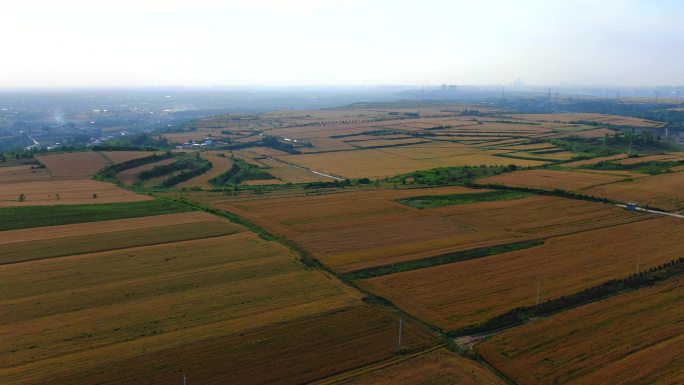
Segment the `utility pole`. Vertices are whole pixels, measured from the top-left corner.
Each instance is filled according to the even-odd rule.
[[[399,331],[398,336],[397,351],[400,351],[402,340],[402,332],[403,320],[401,317],[399,320]]]
[[[539,304],[540,298],[540,293],[541,281],[538,281],[537,289],[536,300],[535,306]]]
[[[187,385],[187,378],[185,374],[183,374],[183,385]]]

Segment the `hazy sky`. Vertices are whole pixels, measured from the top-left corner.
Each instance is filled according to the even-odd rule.
[[[593,85],[684,85],[684,1],[672,0],[415,0],[289,0],[0,0],[0,87],[199,85],[319,85],[405,84],[507,84],[521,77],[527,84],[554,85],[562,83]]]

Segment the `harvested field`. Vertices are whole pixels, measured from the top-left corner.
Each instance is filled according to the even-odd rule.
[[[681,242],[681,235],[684,230],[684,221],[678,218],[661,217],[633,223],[548,239],[543,246],[461,262],[378,277],[362,281],[362,285],[374,293],[387,298],[405,311],[447,330],[452,330],[482,322],[517,307],[534,304],[537,285],[541,281],[541,299],[545,300],[567,295],[612,279],[626,277],[634,272],[638,257],[641,269],[647,269],[678,258],[684,253],[684,246]],[[657,246],[667,244],[667,248]]]
[[[246,333],[235,333],[208,338],[197,338],[194,342],[179,346],[167,346],[148,353],[139,347],[140,355],[124,354],[124,358],[90,365],[79,371],[75,370],[45,383],[63,383],[80,384],[83,378],[115,384],[131,383],[154,385],[172,383],[178,380],[180,371],[187,373],[189,383],[221,385],[230,383],[243,384],[278,384],[307,383],[343,371],[395,356],[396,318],[381,311],[374,311],[366,307],[354,307],[298,320]],[[407,345],[416,348],[425,347],[434,343],[426,333],[409,324],[406,333]],[[369,339],[375,343],[368,344]]]
[[[684,326],[681,321],[681,316],[684,312],[684,280],[680,278],[614,297],[531,322],[495,336],[475,347],[488,361],[518,383],[533,384],[552,384],[557,383],[578,385],[583,384],[589,385],[610,383],[629,384],[684,384],[684,367],[681,359],[684,355]]]
[[[423,258],[463,250],[556,235],[599,227],[624,223],[644,218],[616,207],[595,203],[552,197],[535,196],[513,200],[459,205],[420,210],[401,204],[397,200],[419,196],[467,193],[483,191],[457,187],[427,189],[358,191],[323,195],[273,199],[261,199],[238,202],[207,203],[220,209],[233,212],[275,233],[286,237],[336,271],[345,272],[398,262]],[[550,217],[549,212],[557,213]]]
[[[299,379],[304,382],[393,356],[396,342],[397,317],[366,307],[360,300],[360,295],[348,287],[318,271],[304,269],[294,254],[277,244],[261,240],[253,233],[243,232],[234,235],[51,259],[0,266],[0,310],[0,355],[7,358],[0,365],[0,374],[5,384],[52,383],[56,384],[125,383],[147,384],[170,383],[182,370],[193,381],[204,384],[253,383]],[[417,350],[435,343],[430,334],[409,323],[404,330],[407,346]],[[273,366],[276,358],[289,362]]]
[[[502,385],[506,383],[493,373],[482,366],[476,361],[465,358],[446,349],[442,348],[431,352],[418,355],[401,362],[387,366],[379,363],[377,371],[372,367],[363,370],[363,374],[345,381],[343,376],[337,384],[372,385],[417,384],[446,384],[473,385],[487,384],[494,385]],[[322,384],[328,383],[323,380]]]
[[[641,178],[633,180],[596,187],[586,190],[586,193],[601,197],[605,197],[622,202],[628,202],[632,201],[636,202],[641,206],[649,206],[671,211],[675,211],[684,208],[684,173],[680,172],[675,172]]]
[[[579,167],[583,166],[592,165],[604,161],[611,161],[626,158],[628,154],[618,154],[616,155],[600,157],[572,162],[562,164],[563,167]]]
[[[125,248],[234,234],[243,230],[241,227],[206,213],[196,212],[181,213],[115,220],[43,227],[0,232],[0,264],[11,263]]]
[[[591,121],[616,125],[640,127],[658,127],[663,123],[623,116],[599,114],[597,113],[559,113],[557,114],[516,114],[511,116],[518,119],[524,119],[532,121],[549,122],[553,122],[558,121],[566,123],[576,121]]]
[[[0,186],[9,183],[51,179],[51,175],[46,168],[35,168],[35,165],[18,165],[16,166],[0,167]]]
[[[380,149],[372,149],[311,154],[293,155],[279,157],[290,163],[305,166],[311,169],[325,173],[339,175],[349,178],[382,178],[415,171],[445,166],[484,165],[494,165],[515,164],[521,166],[535,166],[545,163],[540,161],[504,158],[484,153],[475,153],[458,156],[449,156],[420,159],[411,159],[414,151],[411,146]]]
[[[372,140],[356,141],[352,143],[355,146],[364,147],[391,147],[395,146],[413,144],[425,142],[425,140],[420,138],[402,137],[396,139],[382,138],[377,138]]]
[[[331,181],[331,178],[319,175],[307,170],[289,165],[285,163],[270,159],[265,159],[260,162],[270,167],[267,171],[270,174],[284,182],[295,183],[307,183],[321,181]]]
[[[154,154],[154,152],[148,151],[101,151],[100,153],[110,160],[112,164],[117,164],[125,162],[131,160],[145,157]]]
[[[0,192],[0,207],[20,206],[54,205],[95,204],[121,202],[135,202],[153,199],[151,197],[134,193],[120,188],[112,184],[99,181],[84,179],[60,179],[56,180],[3,183]],[[24,194],[25,198],[24,203],[18,200],[19,194]],[[95,199],[92,194],[96,194]]]
[[[52,176],[61,178],[88,177],[92,176],[100,170],[108,165],[108,160],[97,152],[76,152],[72,153],[66,153],[42,155],[36,157],[36,159],[46,166]]]
[[[620,176],[602,173],[588,173],[569,171],[561,171],[545,169],[535,169],[533,170],[525,170],[502,174],[481,179],[476,181],[481,184],[497,184],[515,187],[525,187],[549,190],[559,189],[572,191],[588,189],[593,186],[617,182],[626,178]]]
[[[682,156],[677,154],[662,154],[658,155],[652,155],[636,157],[632,157],[614,162],[614,163],[622,165],[633,165],[646,162],[657,161],[673,161],[682,160]]]
[[[136,180],[138,175],[142,172],[150,170],[157,166],[168,165],[178,160],[174,158],[168,158],[152,163],[145,164],[141,166],[136,167],[125,170],[117,174],[117,176],[123,183],[128,184],[133,184]]]
[[[179,188],[196,186],[205,187],[210,187],[209,180],[229,170],[233,163],[233,161],[228,157],[224,156],[220,156],[216,153],[201,153],[202,158],[206,159],[212,163],[212,168],[206,172],[194,178],[179,184],[175,187]]]

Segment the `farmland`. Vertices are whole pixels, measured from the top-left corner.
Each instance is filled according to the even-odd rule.
[[[555,189],[572,190],[581,190],[590,188],[598,185],[602,185],[617,182],[629,178],[629,174],[621,174],[618,172],[608,174],[602,173],[593,173],[583,172],[537,169],[535,170],[527,170],[490,177],[478,180],[478,183],[485,184],[497,184],[518,187],[527,187],[551,190]]]
[[[95,223],[83,223],[7,231],[0,233],[0,242],[3,252],[0,258],[0,264],[79,254],[148,245],[233,234],[242,231],[238,226],[209,215],[193,212],[107,221],[99,221]]]
[[[529,196],[525,198],[446,206],[419,210],[403,204],[398,200],[417,197],[468,194],[479,191],[460,187],[423,189],[351,191],[342,193],[274,199],[262,199],[231,202],[230,198],[224,197],[210,204],[217,208],[233,212],[277,234],[283,235],[336,271],[346,272],[398,262],[424,258],[474,248],[557,235],[640,220],[642,216],[630,214],[620,209],[599,204],[552,197]],[[307,208],[293,211],[291,207]],[[555,212],[556,216],[549,216],[547,212]]]
[[[58,180],[48,180],[21,182],[0,183],[0,207],[19,206],[73,205],[111,203],[118,202],[137,202],[151,199],[150,197],[133,193],[108,183],[87,179],[60,179]],[[23,201],[18,198],[21,194],[25,195]]]
[[[623,202],[634,201],[643,206],[648,206],[655,207],[666,210],[679,210],[684,209],[684,174],[680,171],[660,175],[656,175],[624,182],[595,187],[587,190],[587,193],[598,196],[606,197]]]
[[[98,171],[107,165],[107,159],[98,153],[94,152],[78,152],[74,153],[50,154],[37,157],[38,161],[45,165],[52,176],[62,178],[89,177],[93,175]]]
[[[384,365],[377,369],[367,369],[361,374],[347,380],[342,379],[334,383],[359,385],[368,384],[452,384],[475,385],[484,383],[497,385],[506,383],[495,375],[485,369],[476,362],[462,357],[443,348],[426,354],[422,354],[396,364]],[[329,383],[325,381],[320,384]]]
[[[643,364],[643,383],[678,383],[681,378],[681,276],[666,276],[654,284],[652,271],[684,255],[684,222],[678,217],[624,209],[612,203],[632,201],[670,211],[684,210],[682,150],[650,133],[662,124],[634,117],[585,113],[522,114],[497,104],[408,102],[366,103],[332,109],[217,115],[152,133],[171,142],[156,151],[142,151],[151,147],[120,146],[121,151],[42,152],[13,154],[0,163],[0,374],[6,384],[176,384],[224,384],[228,383],[469,384],[594,384],[615,378],[625,383],[640,383],[636,362]],[[181,144],[210,137],[214,144]],[[624,284],[626,277],[636,277],[640,285]]]
[[[145,200],[140,202],[80,205],[25,206],[21,207],[9,207],[0,209],[0,231],[47,226],[88,222],[138,217],[152,216],[157,214],[185,212],[191,210],[185,206],[176,203],[159,200]]]
[[[684,310],[684,281],[680,278],[675,280],[587,305],[546,319],[536,320],[518,328],[496,335],[479,345],[477,349],[486,359],[519,383],[532,384],[562,383],[567,384],[626,383],[633,384],[663,383],[672,384],[684,382],[684,374],[679,359],[684,354],[683,331],[681,323],[681,315]]]
[[[99,153],[105,157],[113,164],[118,164],[135,159],[138,159],[144,157],[149,156],[153,154],[153,152],[145,151],[103,151]]]
[[[248,382],[260,383],[258,375],[279,378],[278,373],[264,370],[250,359],[250,365],[243,365],[234,358],[261,357],[262,365],[270,365],[269,356],[260,352],[296,357],[283,349],[310,351],[339,344],[336,356],[315,355],[321,366],[310,360],[299,360],[298,366],[281,366],[288,373],[310,379],[346,368],[393,356],[395,345],[396,318],[368,309],[353,291],[318,272],[303,269],[292,253],[273,243],[261,240],[248,231],[232,235],[49,259],[0,267],[3,284],[0,336],[5,361],[0,369],[6,383],[79,383],[86,377],[91,381],[101,375],[109,381],[122,382],[132,379],[139,383],[157,383],[177,376],[178,370],[187,370],[201,383],[222,383],[236,375]],[[415,349],[431,345],[432,336],[409,324],[406,331],[406,348]],[[302,348],[288,341],[299,341],[298,333],[306,333],[314,345]],[[222,375],[211,368],[217,360],[231,363]],[[363,342],[373,334],[378,341],[388,341],[370,347]],[[311,339],[316,330],[325,334],[327,341]],[[370,348],[363,357],[355,355],[359,345]],[[154,360],[157,369],[150,372],[146,360]],[[79,323],[64,324],[66,319],[79,319]],[[120,365],[128,369],[123,371],[109,369]],[[338,331],[336,335],[327,333],[330,327]],[[19,330],[13,327],[18,323],[24,326]],[[264,329],[273,323],[281,326]],[[37,296],[44,301],[35,303]],[[255,339],[265,343],[254,344]]]
[[[603,282],[608,280],[627,276],[633,273],[638,259],[643,270],[678,258],[684,251],[684,245],[677,241],[684,230],[684,222],[675,218],[658,218],[618,226],[551,238],[542,246],[472,260],[372,278],[364,281],[363,285],[371,291],[389,299],[398,306],[447,330],[452,330],[479,323],[518,306],[534,304],[537,284],[541,283],[540,298],[547,299],[560,297]],[[654,228],[659,228],[657,240],[648,231]],[[662,243],[670,245],[666,248],[657,248]]]

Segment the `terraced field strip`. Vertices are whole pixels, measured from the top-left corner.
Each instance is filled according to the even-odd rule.
[[[150,151],[100,151],[99,153],[101,154],[111,161],[112,164],[119,164],[124,162],[149,156],[155,153]]]
[[[633,273],[638,260],[641,269],[647,269],[677,258],[684,253],[684,245],[680,242],[684,224],[680,219],[664,217],[548,239],[544,245],[523,250],[455,263],[382,276],[360,281],[360,285],[375,294],[388,299],[400,308],[414,316],[425,320],[445,330],[453,330],[480,323],[517,307],[533,304],[539,284],[541,301],[574,293],[588,287],[595,286],[610,279],[623,278]],[[656,230],[658,237],[651,235]]]
[[[212,163],[212,168],[206,172],[192,179],[178,184],[176,187],[180,188],[196,186],[205,187],[210,187],[209,180],[229,170],[233,164],[233,162],[230,157],[221,156],[216,153],[201,153],[201,156]]]
[[[476,346],[476,350],[492,364],[519,383],[532,384],[560,383],[573,385],[607,383],[652,384],[675,384],[684,382],[684,367],[680,359],[684,354],[684,326],[681,321],[681,315],[684,311],[684,278],[678,278],[673,280],[576,308],[544,319],[540,319],[496,335]]]

